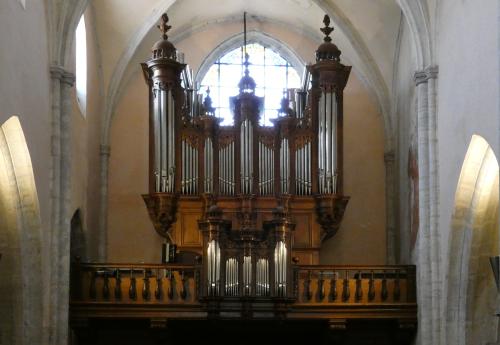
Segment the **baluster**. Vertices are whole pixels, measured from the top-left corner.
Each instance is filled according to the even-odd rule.
[[[156,282],[155,297],[157,300],[161,300],[162,298],[162,277],[160,272],[162,271],[158,270],[157,275]]]
[[[133,300],[134,300],[137,298],[136,279],[134,276],[134,272],[132,268],[130,271],[130,281],[129,294],[129,298]]]
[[[383,275],[382,284],[381,293],[381,297],[382,301],[385,301],[387,299],[388,295],[387,284],[386,273],[384,270]]]
[[[307,301],[311,300],[312,296],[312,293],[310,287],[311,282],[311,278],[312,274],[311,271],[308,271],[308,276],[305,282],[305,284],[304,295]]]
[[[369,288],[368,295],[369,301],[372,301],[374,299],[375,295],[374,277],[374,273],[375,272],[371,271],[371,274],[369,282]]]
[[[293,290],[294,288],[294,294],[295,298],[298,298],[299,296],[299,269],[300,268],[296,267],[294,269],[294,285]],[[294,256],[293,261],[294,259],[294,264],[297,265],[298,261]]]
[[[149,300],[150,298],[150,283],[149,278],[147,274],[147,270],[144,270],[143,281],[143,283],[142,296],[144,300]]]
[[[93,271],[95,272],[91,272],[91,277],[89,291],[89,297],[92,299],[96,299],[96,284],[97,272]]]
[[[335,301],[337,298],[338,293],[337,292],[337,272],[333,272],[333,277],[330,282],[330,301]]]
[[[393,295],[394,301],[399,301],[400,299],[401,294],[400,283],[400,273],[398,269],[396,272],[396,278],[394,282],[394,288]]]
[[[355,295],[356,301],[360,301],[361,300],[363,295],[362,288],[362,275],[360,271],[358,271],[358,273],[356,281],[356,286]]]
[[[114,292],[114,296],[116,300],[120,300],[122,296],[121,287],[121,280],[120,271],[118,268],[116,271],[116,282]]]
[[[186,278],[184,272],[185,271],[181,271],[181,290],[180,295],[183,301],[184,300],[185,300],[187,296],[186,283]]]
[[[195,289],[194,287],[195,295],[195,299],[198,299],[200,295],[200,294],[199,290],[201,285],[200,282],[200,273],[198,269],[196,269],[194,273],[195,281]]]
[[[345,273],[345,277],[343,281],[343,287],[342,298],[345,303],[350,298],[349,279],[349,271],[346,271]]]
[[[169,287],[167,291],[167,295],[170,300],[174,299],[173,298],[173,282],[174,284],[173,274],[171,270],[170,269],[168,273]]]
[[[107,300],[108,298],[109,300],[109,277],[107,272],[105,272],[104,275],[104,279],[103,290],[102,295],[103,293],[103,298]]]
[[[318,300],[321,301],[324,299],[325,295],[324,280],[323,276],[323,272],[321,270],[318,282]]]

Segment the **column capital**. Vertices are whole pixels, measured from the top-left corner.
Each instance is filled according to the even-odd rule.
[[[386,164],[391,163],[393,163],[395,160],[395,153],[392,149],[391,151],[386,151],[384,154],[384,161]]]
[[[108,145],[101,144],[100,147],[100,155],[103,156],[110,156],[110,146]]]
[[[437,79],[439,71],[439,70],[438,66],[429,66],[424,69],[425,70],[416,71],[414,75],[414,79],[415,83],[417,86],[422,83],[426,83],[430,79]]]
[[[50,74],[52,79],[56,79],[60,80],[61,83],[64,83],[70,86],[73,86],[75,81],[75,75],[72,73],[66,70],[63,66],[54,64],[50,66]]]

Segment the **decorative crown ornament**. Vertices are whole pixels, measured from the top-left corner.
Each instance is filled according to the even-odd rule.
[[[168,14],[164,13],[161,18],[161,22],[158,26],[157,24],[158,29],[162,32],[163,38],[165,40],[169,39],[168,38],[167,32],[171,29],[171,26],[167,24],[169,20]]]

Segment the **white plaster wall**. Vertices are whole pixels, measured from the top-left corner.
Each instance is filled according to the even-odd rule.
[[[72,143],[72,166],[71,215],[79,208],[82,216],[86,247],[85,251],[89,259],[96,259],[99,238],[98,233],[99,201],[99,176],[100,162],[99,158],[101,121],[102,114],[101,109],[104,99],[102,91],[102,78],[100,66],[99,50],[95,34],[95,18],[93,10],[90,6],[84,13],[86,22],[87,38],[87,80],[86,115],[82,114],[76,100],[76,88],[73,89],[73,111],[71,119]],[[68,63],[71,69],[74,69],[74,46],[73,53]]]
[[[438,128],[439,200],[441,241],[443,257],[447,257],[450,229],[456,188],[461,168],[469,142],[473,134],[478,134],[484,137],[492,147],[497,157],[499,152],[499,50],[499,6],[497,0],[468,1],[441,0],[436,24],[439,37],[437,44],[437,63],[439,67],[438,88],[438,109],[437,118]],[[445,266],[447,260],[442,260]]]

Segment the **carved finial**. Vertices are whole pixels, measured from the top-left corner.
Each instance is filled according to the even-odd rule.
[[[169,39],[168,38],[167,32],[171,29],[171,26],[167,24],[169,20],[168,16],[165,12],[161,17],[161,21],[160,25],[157,26],[162,33],[163,35],[163,39],[165,40]]]
[[[249,54],[245,52],[245,59],[244,63],[245,69],[245,75],[247,76],[249,75],[249,71],[248,68],[250,64],[249,61]]]
[[[332,39],[328,36],[334,31],[334,28],[333,27],[329,27],[330,23],[330,18],[327,14],[326,16],[325,14],[323,22],[325,25],[326,26],[320,29],[325,35],[326,35],[324,39],[325,42],[331,42]]]
[[[203,103],[203,108],[204,106],[205,112],[209,115],[214,115],[215,109],[216,108],[212,107],[212,101],[210,95],[210,89],[211,88],[207,87],[206,92],[206,96]]]

